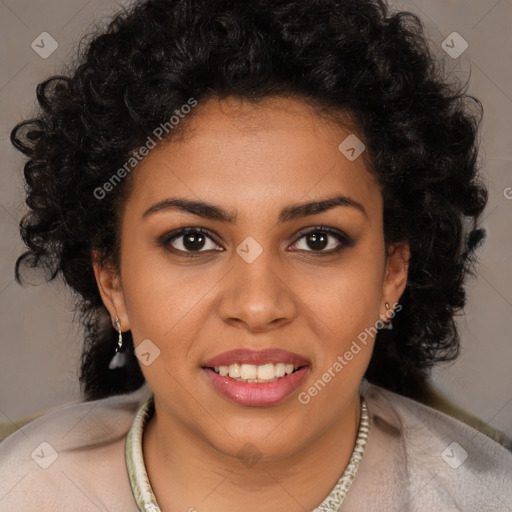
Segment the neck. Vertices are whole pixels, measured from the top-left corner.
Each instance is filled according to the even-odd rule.
[[[249,443],[236,457],[223,453],[210,444],[206,439],[191,432],[188,426],[165,414],[165,410],[155,400],[155,414],[147,424],[143,438],[143,450],[146,469],[156,498],[162,510],[181,510],[217,512],[238,512],[241,508],[255,512],[267,512],[271,510],[282,510],[302,512],[313,509],[320,504],[333,488],[344,471],[352,455],[360,421],[360,399],[357,393],[336,421],[324,432],[313,440],[289,454],[271,458],[260,458],[255,447]]]

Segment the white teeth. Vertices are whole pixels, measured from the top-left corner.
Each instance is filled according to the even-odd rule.
[[[277,363],[275,366],[275,376],[278,377],[282,377],[285,375],[286,371],[285,372],[286,365],[283,363]]]
[[[214,371],[222,376],[228,376],[236,380],[250,383],[259,382],[271,382],[286,375],[290,374],[299,367],[298,365],[279,363],[268,363],[263,365],[239,364],[234,363],[228,366],[215,367]]]
[[[242,364],[240,370],[240,378],[244,380],[256,379],[257,377],[257,373],[258,369],[256,366],[247,364]]]
[[[240,365],[236,364],[233,364],[229,366],[229,372],[228,370],[229,377],[233,378],[237,378],[240,377]]]
[[[275,372],[274,365],[271,363],[263,365],[257,367],[257,378],[260,380],[270,380],[274,378],[275,376]]]

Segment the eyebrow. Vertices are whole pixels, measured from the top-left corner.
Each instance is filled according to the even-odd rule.
[[[170,197],[158,202],[149,208],[143,213],[142,217],[146,218],[158,212],[164,212],[175,209],[196,215],[203,218],[232,224],[237,222],[237,213],[226,211],[220,207],[207,202],[193,200],[181,198]],[[368,215],[362,204],[344,195],[338,195],[336,196],[314,201],[289,205],[282,209],[278,219],[280,223],[289,222],[304,217],[324,212],[338,206],[349,207],[353,208],[359,211],[368,219]]]

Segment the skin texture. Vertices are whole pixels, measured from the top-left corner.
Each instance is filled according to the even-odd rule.
[[[238,99],[210,100],[198,106],[187,123],[183,138],[153,149],[135,171],[122,216],[120,270],[95,263],[94,268],[102,298],[113,319],[118,315],[123,331],[131,329],[135,347],[148,338],[161,350],[160,356],[142,370],[155,395],[156,412],[145,433],[143,444],[147,472],[162,510],[236,511],[242,508],[256,512],[274,510],[309,511],[324,499],[345,469],[352,452],[361,413],[357,389],[371,357],[372,340],[305,406],[296,399],[299,392],[305,391],[347,351],[359,334],[386,314],[385,303],[396,304],[406,286],[409,251],[407,243],[394,246],[386,259],[383,232],[383,203],[379,188],[361,156],[351,163],[337,148],[351,132],[318,116],[310,106],[298,99],[271,98],[254,106]],[[260,349],[277,347],[300,354],[311,362],[307,379],[295,393],[277,405],[266,407],[246,407],[230,402],[211,385],[200,367],[206,360],[225,351],[240,348]],[[154,204],[171,196],[209,202],[237,215],[237,223],[229,224],[169,208],[144,217],[143,213]],[[279,212],[288,205],[332,197],[341,193],[362,204],[367,215],[350,206],[340,206],[288,222],[278,223]],[[185,250],[182,237],[164,247],[158,242],[165,234],[186,226],[203,228],[211,232],[199,256],[189,258],[170,252],[169,248]],[[346,233],[355,243],[327,256],[317,255],[342,245],[333,235],[320,252],[298,231],[320,225]],[[246,263],[235,250],[250,235],[264,251],[253,263]],[[262,458],[249,468],[239,453],[246,443]]]

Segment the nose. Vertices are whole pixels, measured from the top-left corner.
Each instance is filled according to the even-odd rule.
[[[235,263],[235,267],[228,275],[221,293],[221,297],[218,303],[218,313],[223,321],[235,327],[244,328],[252,332],[263,332],[280,327],[292,321],[297,312],[297,306],[296,297],[293,292],[291,283],[287,282],[286,275],[280,270],[278,265],[270,261],[269,251],[264,251],[253,263],[248,263],[239,257]]]

